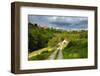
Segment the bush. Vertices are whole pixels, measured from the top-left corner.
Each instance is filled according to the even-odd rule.
[[[29,25],[28,30],[28,49],[31,49],[29,51],[31,52],[42,48],[46,47],[49,40],[50,39],[53,37],[52,31],[49,29],[44,29],[40,27],[36,24],[33,24],[33,26],[30,22],[29,24],[28,27]]]
[[[88,48],[87,44],[88,44],[86,39],[79,39],[81,40],[70,41],[68,45],[68,46],[65,47],[63,51],[63,53],[64,59],[68,59],[79,58],[87,58],[88,56],[88,50],[87,46]]]

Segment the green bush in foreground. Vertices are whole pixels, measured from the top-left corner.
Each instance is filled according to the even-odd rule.
[[[51,52],[45,51],[40,54],[35,56],[34,56],[30,59],[28,60],[44,60],[48,58]]]
[[[67,47],[65,47],[63,51],[63,55],[64,59],[68,59],[81,58],[87,58],[88,54],[87,44],[87,40],[85,39],[79,39],[81,40],[70,41]]]

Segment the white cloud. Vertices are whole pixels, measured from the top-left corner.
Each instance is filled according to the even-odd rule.
[[[77,28],[82,28],[80,27],[84,28],[87,28],[88,24],[87,25],[88,19],[87,17],[82,17],[68,16],[48,16],[36,15],[32,15],[28,17],[29,19],[28,18],[29,22],[33,22],[43,25],[43,24],[48,26],[53,27],[66,28],[74,28],[72,27]],[[83,27],[83,25],[84,25],[84,26]]]

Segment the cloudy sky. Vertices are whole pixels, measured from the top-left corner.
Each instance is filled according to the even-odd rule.
[[[87,29],[88,25],[88,18],[87,17],[83,17],[71,16],[50,16],[36,15],[28,15],[28,22],[30,22],[34,24],[35,23],[40,24],[38,25],[43,26],[52,27],[58,29],[71,30]]]

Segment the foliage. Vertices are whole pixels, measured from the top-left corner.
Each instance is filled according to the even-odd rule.
[[[40,28],[37,24],[33,24],[33,26],[30,22],[29,24],[28,27],[29,25],[28,30],[28,49],[30,49],[30,53],[31,52],[35,50],[42,49],[40,48],[46,47],[49,40],[50,39],[53,37],[53,33],[52,30],[48,29],[44,29]],[[31,24],[31,25],[30,26],[30,24]]]
[[[87,58],[88,51],[87,46],[87,40],[85,39],[78,39],[80,40],[70,41],[67,47],[65,49],[64,47],[63,53],[64,59],[78,58]]]
[[[43,60],[47,58],[48,58],[51,53],[52,52],[45,51],[40,54],[35,56],[34,56],[30,59],[28,60]]]
[[[88,56],[88,40],[87,42],[88,38],[87,40],[88,36],[88,31],[86,30],[70,31],[63,30],[51,28],[43,27],[39,26],[41,25],[36,24],[28,23],[28,53],[29,53],[33,52],[37,50],[41,50],[41,49],[46,47],[55,48],[53,47],[58,48],[56,47],[58,43],[63,41],[64,40],[70,41],[69,42],[69,44],[62,50],[63,54],[63,58],[65,59],[69,59],[82,58],[87,58]],[[49,52],[48,50],[43,52],[42,53],[35,56],[34,56],[30,59],[28,60],[43,60],[48,58],[52,52]]]

